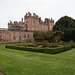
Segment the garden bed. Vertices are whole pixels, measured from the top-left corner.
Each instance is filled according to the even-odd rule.
[[[18,45],[14,45],[6,46],[6,48],[14,49],[26,51],[37,52],[44,53],[55,54],[63,52],[71,49],[71,46],[69,45],[65,45],[51,44],[47,44],[43,43],[45,44],[39,44],[41,45],[35,44],[29,44],[25,45],[27,44],[24,44],[20,45],[22,44]]]

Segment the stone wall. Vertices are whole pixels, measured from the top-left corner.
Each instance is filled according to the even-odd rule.
[[[20,43],[27,42],[34,42],[33,33],[34,32],[26,31],[16,31],[4,30],[5,31],[1,30],[0,33],[0,43],[15,43],[22,42]]]
[[[33,12],[33,16],[32,14],[28,12],[28,14],[27,12],[25,16],[24,17],[24,22],[22,17],[21,21],[17,22],[17,21],[12,22],[11,20],[9,24],[8,22],[8,29],[11,30],[22,30],[35,31],[52,31],[54,24],[54,20],[46,18],[45,17],[45,21],[41,20],[41,17],[40,17],[34,13]]]
[[[12,22],[11,20],[9,24],[8,22],[8,29],[6,30],[2,30],[1,28],[0,33],[0,41],[1,45],[3,43],[11,43],[26,42],[34,42],[33,33],[35,31],[52,31],[54,24],[54,20],[46,18],[45,17],[45,21],[41,20],[41,17],[40,17],[34,13],[33,14],[33,16],[30,12],[26,13],[26,15],[24,17],[24,22],[22,17],[21,21],[17,22],[17,21]]]
[[[25,15],[24,21],[26,26],[27,25],[27,30],[31,30],[31,31],[52,31],[54,25],[54,20],[51,19],[45,18],[45,21],[41,20],[41,17],[37,16],[36,14],[33,13],[33,16],[30,13],[27,13],[28,15]],[[30,15],[30,16],[29,16]]]

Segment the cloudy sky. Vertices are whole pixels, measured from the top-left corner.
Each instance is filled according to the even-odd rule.
[[[8,23],[10,20],[13,21],[20,21],[23,16],[28,12],[34,13],[34,12],[41,17],[42,17],[43,21],[45,17],[46,18],[52,18],[56,21],[55,22],[61,17],[67,15],[75,19],[75,0],[0,0],[0,28],[7,28],[8,24]]]

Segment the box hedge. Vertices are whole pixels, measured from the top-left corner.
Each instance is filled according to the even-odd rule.
[[[63,52],[71,49],[71,46],[69,45],[62,45],[64,46],[60,45],[60,47],[58,47],[54,48],[56,47],[52,48],[47,47],[45,48],[33,47],[27,47],[14,45],[9,45],[11,46],[6,46],[6,48],[14,49],[27,51],[36,52],[44,53],[55,54]]]

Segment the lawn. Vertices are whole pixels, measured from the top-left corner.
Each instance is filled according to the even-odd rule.
[[[58,54],[54,55],[44,53],[40,53],[25,51],[10,49],[5,48],[5,45],[0,45],[0,70],[1,70],[7,74],[5,75],[75,75],[75,48],[71,50]]]

